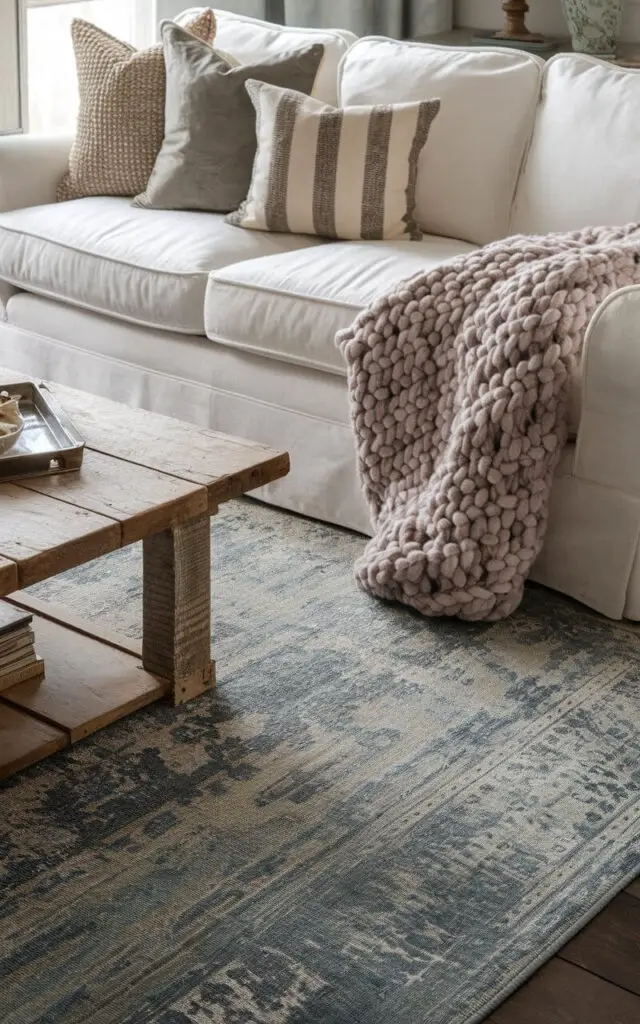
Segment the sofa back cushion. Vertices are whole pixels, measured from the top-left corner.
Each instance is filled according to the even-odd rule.
[[[589,226],[623,224],[640,219],[640,73],[635,70],[620,69],[591,57],[579,55],[558,55],[549,61],[544,71],[542,93],[531,143],[517,191],[511,227],[514,233],[540,233],[571,230]]]
[[[372,37],[359,40],[347,52],[340,66],[339,95],[341,105],[392,103],[440,98],[441,108],[419,162],[416,217],[423,231],[483,244],[506,235],[518,174],[532,130],[543,64],[536,58],[523,52],[493,48],[453,48]]]
[[[320,43],[325,47],[324,56],[317,75],[312,95],[322,101],[335,105],[337,101],[337,72],[341,58],[357,37],[346,30],[299,28],[278,25],[225,11],[215,9],[217,28],[215,44],[215,49],[229,54],[243,64],[255,63],[280,56],[295,50],[306,49],[310,45]],[[200,8],[190,8],[174,19],[183,26]]]

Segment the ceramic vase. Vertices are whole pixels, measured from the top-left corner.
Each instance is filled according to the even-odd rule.
[[[569,26],[574,51],[601,57],[614,57],[621,27],[624,0],[562,0],[565,16]]]

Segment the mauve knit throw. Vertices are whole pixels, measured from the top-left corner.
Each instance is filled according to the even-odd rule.
[[[524,583],[544,540],[553,475],[568,435],[569,382],[577,372],[585,329],[599,303],[614,289],[640,281],[640,224],[536,237],[517,235],[464,255],[398,286],[397,291],[372,303],[336,341],[347,361],[350,399],[361,480],[376,532],[355,567],[361,587],[376,596],[409,604],[425,615],[494,620],[512,613],[522,598]]]

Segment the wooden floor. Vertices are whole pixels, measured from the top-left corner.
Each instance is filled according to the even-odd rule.
[[[640,879],[615,898],[602,912],[510,998],[487,1019],[487,1024],[640,1024]]]

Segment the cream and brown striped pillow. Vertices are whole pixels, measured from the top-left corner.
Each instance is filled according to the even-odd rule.
[[[81,18],[72,21],[72,38],[76,60],[80,100],[76,137],[69,157],[69,169],[58,186],[57,199],[61,201],[92,195],[117,195],[132,196],[144,191],[164,138],[165,62],[161,43],[141,52]],[[205,9],[185,25],[186,29],[206,43],[213,42],[216,25],[214,11]]]
[[[441,103],[437,99],[413,103],[335,108],[297,92],[250,80],[245,84],[257,112],[257,149],[249,195],[239,209],[227,217],[230,223],[246,228],[317,235],[345,239],[420,239],[420,231],[414,217],[418,159]]]

